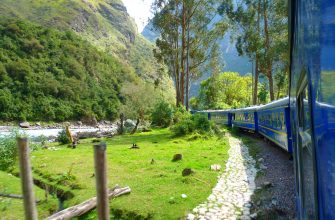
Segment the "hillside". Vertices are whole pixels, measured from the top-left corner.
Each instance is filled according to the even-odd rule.
[[[85,118],[112,119],[117,116],[117,109],[120,103],[120,91],[121,83],[125,81],[134,81],[137,77],[116,59],[99,50],[70,31],[61,32],[56,29],[46,28],[21,21],[14,21],[1,19],[0,24],[0,119],[5,120],[60,121]]]
[[[60,0],[1,0],[0,9],[0,16],[15,18],[24,19],[49,27],[54,27],[61,30],[73,30],[81,37],[92,43],[102,50],[114,55],[121,61],[129,65],[139,75],[148,81],[155,81],[158,77],[158,68],[152,54],[153,45],[139,34],[137,32],[136,26],[133,20],[129,16],[126,9],[121,0],[72,0],[68,1]]]

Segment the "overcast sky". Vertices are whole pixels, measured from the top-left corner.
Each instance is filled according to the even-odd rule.
[[[134,18],[136,23],[138,27],[139,32],[142,32],[143,29],[147,23],[149,18],[151,17],[151,5],[153,1],[154,0],[122,0],[124,3],[130,16]]]

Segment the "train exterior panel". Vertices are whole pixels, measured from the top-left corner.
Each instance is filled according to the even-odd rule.
[[[297,0],[291,2],[291,14],[292,18],[291,39],[291,63],[290,86],[290,101],[293,141],[293,150],[296,180],[297,216],[298,219],[335,219],[335,101],[335,6],[335,0]]]
[[[289,100],[289,99],[288,97],[260,107],[257,112],[258,116],[258,132],[264,136],[271,141],[290,153],[292,153],[291,133],[290,124]]]
[[[216,111],[208,111],[210,120],[216,121],[214,122],[221,125],[223,125],[231,126],[231,113],[228,111],[223,110],[220,110]]]
[[[241,109],[237,109],[231,110],[232,116],[232,126],[240,128],[250,130],[257,132],[258,130],[258,120],[257,111],[258,107],[254,106],[256,107],[250,107]]]

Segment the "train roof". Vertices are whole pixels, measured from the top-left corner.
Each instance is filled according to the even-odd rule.
[[[250,106],[250,107],[235,109],[231,109],[230,112],[234,113],[239,112],[252,111],[256,111],[258,110],[260,106]]]
[[[228,109],[223,109],[225,110],[205,110],[197,111],[195,112],[206,113],[228,113],[232,110]]]
[[[265,105],[259,106],[259,109],[257,110],[262,110],[274,108],[279,107],[285,106],[289,106],[289,97],[285,97],[285,98],[280,99],[272,102]]]

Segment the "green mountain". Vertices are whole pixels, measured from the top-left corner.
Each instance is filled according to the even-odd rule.
[[[158,93],[172,94],[172,81],[166,76],[160,74],[162,67],[157,64],[153,55],[154,45],[138,34],[135,23],[129,16],[124,6],[120,0],[1,0],[0,7],[0,120],[64,121],[87,118],[106,119],[113,119],[118,116],[117,109],[124,100],[120,93],[123,82],[142,83],[146,82],[154,84]]]
[[[0,9],[0,15],[6,17],[23,19],[48,27],[54,27],[60,30],[73,30],[81,37],[103,50],[118,57],[120,61],[130,65],[135,72],[145,80],[154,81],[158,78],[158,69],[152,54],[153,44],[137,33],[136,25],[128,14],[126,9],[121,0],[1,0]]]
[[[61,32],[56,29],[46,28],[21,21],[12,21],[1,18],[0,25],[0,116],[1,120],[61,121],[75,119],[93,118],[102,119],[114,119],[117,115],[117,109],[120,103],[119,93],[122,82],[136,79],[127,68],[116,59],[99,50],[70,31]]]

